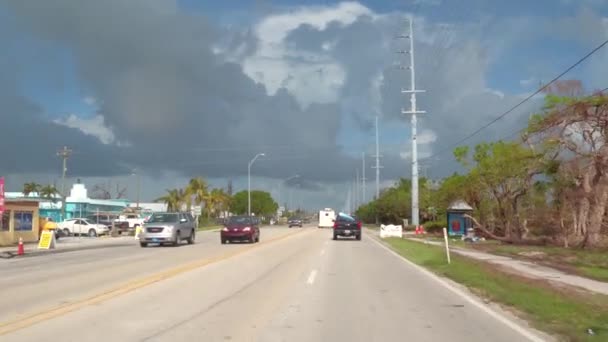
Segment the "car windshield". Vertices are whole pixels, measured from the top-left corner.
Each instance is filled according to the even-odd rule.
[[[174,213],[164,213],[162,214],[154,214],[148,221],[148,223],[171,223],[178,222],[179,220],[179,215]]]
[[[229,219],[228,224],[234,225],[245,224],[251,224],[252,219],[248,217],[238,216],[234,216]]]

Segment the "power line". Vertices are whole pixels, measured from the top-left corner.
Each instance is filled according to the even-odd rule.
[[[431,158],[444,153],[452,149],[454,145],[457,146],[468,140],[483,130],[487,128],[511,113],[518,108],[546,89],[549,86],[554,83],[575,68],[594,54],[608,44],[608,40],[605,41],[592,50],[567,69],[554,78],[548,83],[541,87],[533,93],[525,98],[514,106],[509,109],[486,124],[482,126],[470,134],[465,137],[454,143],[452,147],[442,149],[438,152],[424,159]]]

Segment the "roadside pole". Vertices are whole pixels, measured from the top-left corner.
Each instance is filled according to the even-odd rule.
[[[443,230],[445,245],[446,252],[448,264],[450,264],[451,263],[450,256],[448,241],[448,237],[447,230],[444,226]]]

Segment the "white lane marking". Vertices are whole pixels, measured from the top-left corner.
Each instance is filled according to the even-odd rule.
[[[381,247],[427,276],[436,281],[442,286],[465,299],[470,303],[494,318],[522,335],[531,341],[538,342],[544,342],[545,340],[517,324],[495,311],[484,305],[475,298],[450,284],[440,277],[428,270],[403,257],[374,238],[371,238],[372,241]]]
[[[317,270],[315,269],[316,270],[312,270],[307,280],[307,284],[312,285],[314,282],[317,274]]]
[[[325,254],[325,249],[321,250],[320,254],[321,256]]]

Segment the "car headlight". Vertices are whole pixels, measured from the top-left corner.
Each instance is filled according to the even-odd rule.
[[[165,227],[167,231],[168,232],[172,232],[172,231],[174,228],[174,226],[167,226]]]
[[[248,231],[251,231],[251,228],[250,227],[246,227],[242,230],[246,232]]]
[[[226,227],[225,227],[221,230],[225,231],[229,231],[230,230]]]

